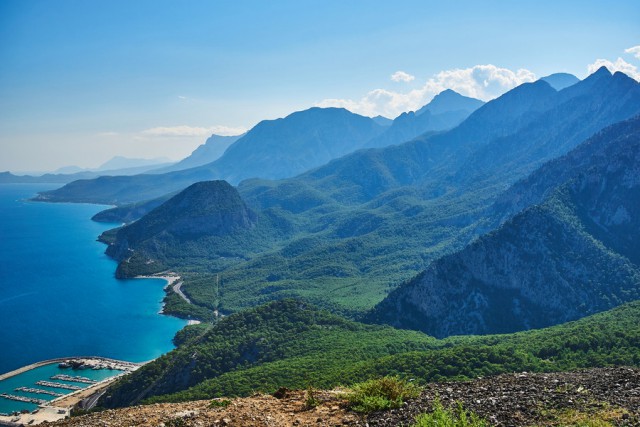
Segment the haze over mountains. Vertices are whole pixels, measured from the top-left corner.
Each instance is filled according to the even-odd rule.
[[[200,180],[224,179],[234,185],[247,178],[279,179],[293,176],[369,145],[388,145],[403,142],[429,130],[441,130],[455,125],[472,112],[474,107],[483,103],[448,91],[433,99],[434,111],[433,118],[426,109],[418,121],[400,116],[396,121],[400,124],[391,127],[378,124],[379,120],[357,115],[342,109],[329,108],[325,109],[316,108],[294,113],[282,119],[263,121],[233,143],[218,160],[201,166],[158,176],[112,177],[74,183],[54,192],[48,192],[42,196],[51,201],[63,200],[67,201],[121,204],[155,198],[180,189]],[[194,153],[191,157],[169,169],[193,164]]]
[[[195,149],[191,154],[191,155],[180,161],[169,166],[152,170],[153,173],[156,174],[187,169],[207,164],[216,160],[222,156],[228,147],[234,143],[244,135],[228,136],[222,136],[214,134],[205,141],[206,142]]]
[[[366,143],[366,148],[382,147],[407,141],[428,131],[442,131],[455,127],[485,103],[476,99],[463,96],[452,90],[448,89],[435,96],[432,101],[415,112],[403,113],[394,120],[389,129],[379,136]]]
[[[127,158],[120,156],[117,155],[97,168],[91,169],[86,169],[75,166],[69,166],[61,168],[53,172],[39,175],[17,175],[10,172],[0,172],[0,183],[66,183],[81,179],[89,179],[105,175],[135,175],[148,172],[161,167],[168,167],[173,164],[168,158],[144,159],[137,159]]]

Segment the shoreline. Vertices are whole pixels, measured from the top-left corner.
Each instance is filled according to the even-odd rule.
[[[163,279],[168,283],[164,286],[164,290],[165,289],[181,279],[181,277],[174,273],[169,272],[165,273],[161,273],[157,275],[138,275],[133,277],[133,279]]]
[[[159,273],[156,275],[142,275],[134,276],[133,279],[162,279],[167,282],[163,289],[166,295],[167,289],[171,287],[173,291],[183,298],[188,304],[192,304],[191,303],[182,292],[179,292],[179,287],[182,283],[181,277],[175,273],[171,272],[167,272],[163,273]],[[169,314],[165,313],[164,310],[165,303],[163,301],[161,309],[158,314],[175,317],[183,320],[187,320],[187,325],[193,325],[202,323],[200,320],[186,319]],[[178,290],[174,289],[178,285]]]

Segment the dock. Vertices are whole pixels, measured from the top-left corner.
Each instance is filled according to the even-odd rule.
[[[18,396],[5,393],[0,393],[0,397],[11,400],[29,403],[32,403],[40,405],[47,403],[47,401],[43,399],[34,398],[23,396]]]
[[[19,387],[15,389],[15,391],[19,391],[36,394],[43,394],[50,395],[56,397],[60,397],[66,395],[63,393],[61,393],[49,390],[40,389],[36,388],[23,387]]]
[[[40,380],[42,381],[37,381],[36,384],[39,385],[48,387],[64,389],[69,390],[80,390],[83,388],[78,386],[67,384],[55,382]]]
[[[50,379],[55,380],[60,380],[73,382],[77,382],[87,384],[96,384],[98,381],[88,378],[80,376],[73,376],[61,374],[50,377]]]
[[[0,375],[0,381],[16,376],[28,371],[47,365],[56,364],[61,368],[65,368],[75,371],[64,377],[49,376],[49,380],[61,380],[62,382],[44,380],[22,387],[16,388],[16,396],[9,391],[0,395],[0,400],[5,399],[39,405],[37,409],[28,412],[24,409],[10,412],[0,411],[0,426],[9,426],[18,427],[24,425],[32,425],[64,419],[70,416],[71,408],[83,402],[89,410],[95,403],[96,398],[111,384],[119,378],[137,369],[144,364],[118,360],[96,356],[76,356],[74,357],[58,358],[37,362]],[[120,371],[114,375],[97,382],[86,377],[73,375],[79,370],[84,369],[104,369]],[[45,394],[53,397],[52,400],[39,399],[35,396],[22,395],[22,393]]]

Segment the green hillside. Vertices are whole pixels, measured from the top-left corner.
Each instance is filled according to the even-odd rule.
[[[458,337],[437,340],[420,333],[352,322],[295,300],[284,300],[232,315],[211,326],[200,325],[188,328],[179,334],[178,348],[128,376],[109,389],[100,404],[109,407],[124,406],[139,402],[178,401],[225,396],[248,395],[257,390],[271,392],[280,387],[298,388],[346,385],[369,378],[391,374],[414,378],[421,383],[446,379],[462,379],[514,371],[557,371],[582,367],[616,365],[640,365],[640,303],[636,302],[574,322],[545,329],[503,335]]]

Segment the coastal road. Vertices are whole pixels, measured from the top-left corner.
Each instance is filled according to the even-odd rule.
[[[177,294],[184,300],[189,304],[193,304],[192,303],[188,297],[181,291],[181,287],[183,283],[184,282],[180,281],[174,285],[173,286],[172,288],[175,293]]]

